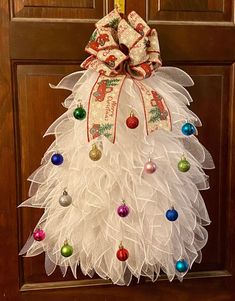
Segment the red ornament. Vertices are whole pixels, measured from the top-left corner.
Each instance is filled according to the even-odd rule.
[[[134,115],[132,112],[130,115],[126,120],[126,124],[128,128],[133,129],[137,128],[139,124],[139,119],[135,116]]]
[[[126,249],[122,246],[120,246],[118,251],[117,251],[116,255],[118,259],[118,260],[122,261],[126,261],[128,259],[129,255],[129,253],[127,249]]]

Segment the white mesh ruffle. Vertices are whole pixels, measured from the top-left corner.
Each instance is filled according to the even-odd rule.
[[[199,190],[209,189],[208,178],[202,168],[214,168],[213,161],[208,151],[203,147],[195,136],[186,137],[181,134],[182,124],[187,121],[201,127],[201,120],[186,107],[192,100],[188,92],[183,86],[193,85],[191,78],[180,69],[171,67],[161,67],[155,75],[143,82],[155,89],[164,99],[170,111],[172,122],[172,131],[159,130],[146,137],[143,108],[138,90],[130,77],[126,79],[121,92],[118,113],[116,141],[114,145],[103,136],[87,143],[86,120],[78,121],[73,117],[73,112],[80,98],[86,111],[90,92],[98,76],[95,71],[76,72],[64,78],[55,88],[69,89],[73,93],[65,100],[64,105],[68,110],[51,125],[45,135],[55,135],[55,140],[46,152],[42,160],[42,164],[29,178],[31,185],[29,194],[30,198],[21,204],[20,207],[28,207],[45,208],[45,212],[38,223],[46,233],[45,241],[37,242],[30,238],[20,253],[29,256],[34,256],[46,252],[45,263],[46,271],[49,276],[58,264],[64,276],[69,266],[75,278],[78,264],[84,274],[92,277],[95,272],[104,279],[110,278],[117,285],[128,285],[133,277],[147,276],[155,282],[161,270],[166,273],[170,281],[176,276],[180,279],[185,275],[176,271],[174,263],[182,257],[187,260],[190,266],[196,261],[201,261],[201,250],[207,242],[207,232],[203,227],[211,222]],[[134,130],[130,130],[124,125],[132,107],[141,124]],[[96,162],[89,159],[88,154],[95,140],[102,149],[102,158]],[[150,153],[157,166],[157,171],[151,175],[143,174],[143,167]],[[67,208],[59,206],[58,200],[65,187],[73,199],[72,205]],[[119,262],[115,255],[121,240],[130,255],[126,262]],[[192,166],[187,173],[178,172],[177,165],[183,153]],[[73,247],[74,251],[71,257],[65,258],[60,255],[60,250],[66,238]],[[122,219],[115,213],[124,198],[130,209],[130,214]],[[51,155],[58,150],[64,156],[64,163],[60,166],[53,166],[50,161]],[[172,224],[165,217],[165,213],[173,205],[179,214],[179,218]]]

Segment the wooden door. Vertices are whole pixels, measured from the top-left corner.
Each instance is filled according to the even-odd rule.
[[[79,69],[79,64],[86,56],[83,49],[94,27],[94,23],[112,9],[114,1],[87,0],[0,0],[0,81],[1,119],[0,128],[1,153],[0,192],[1,199],[0,206],[0,300],[26,300],[30,301],[53,300],[137,300],[186,301],[233,300],[235,275],[234,212],[235,189],[233,184],[235,166],[234,155],[235,150],[234,113],[235,32],[234,23],[234,0],[126,0],[126,13],[135,10],[153,27],[158,30],[164,65],[173,65],[181,67],[193,77],[196,85],[189,89],[194,99],[192,110],[200,116],[204,126],[199,129],[199,138],[212,154],[215,161],[216,169],[209,172],[211,189],[202,193],[213,223],[208,227],[209,235],[208,245],[203,249],[203,262],[199,265],[195,264],[182,283],[176,280],[171,283],[162,275],[158,282],[153,284],[143,279],[139,285],[134,283],[127,287],[113,286],[110,282],[96,278],[92,279],[84,277],[81,273],[76,281],[69,273],[64,279],[58,270],[50,277],[45,276],[43,255],[33,258],[18,257],[18,253],[42,213],[37,209],[16,209],[17,205],[27,197],[28,185],[26,179],[38,166],[43,153],[52,141],[52,137],[42,139],[42,135],[50,124],[65,111],[60,104],[68,94],[62,91],[51,90],[47,83],[57,83],[64,75]]]

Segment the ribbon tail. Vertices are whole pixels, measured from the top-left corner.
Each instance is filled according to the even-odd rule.
[[[171,119],[170,113],[162,96],[155,90],[139,81],[135,80],[134,81],[139,90],[143,105],[145,117],[145,122],[147,135],[151,134],[150,133],[159,129],[163,129],[171,131],[172,128]]]
[[[117,75],[108,79],[106,76],[100,74],[97,80],[92,89],[90,94],[88,106],[87,127],[87,136],[89,142],[94,139],[102,135],[109,139],[111,143],[115,143],[116,131],[117,113],[122,86],[127,75]]]

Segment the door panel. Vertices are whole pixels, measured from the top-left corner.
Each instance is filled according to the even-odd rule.
[[[171,21],[176,22],[181,21],[186,21],[190,22],[194,21],[223,22],[231,22],[232,18],[233,18],[232,1],[228,0],[201,0],[197,1],[193,0],[173,0],[175,1],[167,0],[161,0],[157,1],[151,0],[147,1],[148,7],[149,20],[155,20],[158,22],[159,20],[167,22]]]
[[[207,244],[203,251],[203,258],[202,262],[197,268],[202,271],[209,270],[226,270],[225,263],[225,245],[229,239],[226,235],[226,223],[227,219],[226,214],[226,208],[228,208],[228,199],[225,197],[228,189],[227,181],[228,151],[228,137],[229,105],[229,94],[230,66],[205,66],[196,65],[183,67],[183,69],[191,75],[194,81],[195,85],[188,89],[193,97],[194,101],[191,106],[192,111],[199,116],[202,123],[202,128],[198,128],[199,133],[198,138],[209,150],[213,157],[216,168],[215,170],[204,170],[209,176],[211,189],[201,192],[207,207],[212,221],[211,225],[207,227],[209,234],[209,239]]]
[[[20,18],[30,19],[41,18],[44,20],[45,18],[52,19],[73,19],[77,20],[88,19],[95,19],[103,17],[104,1],[90,0],[55,0],[51,1],[45,0],[11,0],[11,15],[14,20]]]
[[[60,105],[69,92],[50,89],[48,83],[55,84],[65,75],[79,69],[79,65],[86,56],[84,49],[96,21],[113,8],[113,1],[60,0],[52,1],[10,0],[0,2],[1,13],[0,44],[3,55],[0,59],[0,80],[2,87],[0,94],[2,105],[1,112],[1,165],[4,172],[0,174],[1,184],[0,221],[1,254],[0,267],[0,296],[4,296],[6,300],[21,300],[36,301],[45,298],[58,301],[67,298],[78,300],[159,300],[164,301],[173,300],[233,300],[234,264],[234,198],[235,194],[233,182],[234,174],[234,119],[233,115],[234,85],[235,33],[233,18],[234,2],[227,0],[173,0],[126,1],[126,14],[134,9],[154,27],[158,30],[162,56],[164,65],[173,65],[181,68],[191,75],[196,85],[188,89],[194,100],[191,108],[201,119],[203,127],[199,129],[198,137],[211,153],[215,161],[216,169],[205,172],[210,176],[211,189],[202,192],[212,223],[207,229],[209,233],[209,240],[203,251],[203,259],[201,265],[195,264],[182,283],[176,280],[170,284],[164,275],[154,284],[143,278],[140,285],[134,280],[130,287],[119,287],[97,277],[90,279],[79,273],[77,281],[69,272],[64,279],[58,268],[53,275],[47,277],[44,270],[44,254],[31,258],[22,258],[17,255],[42,213],[40,209],[24,208],[16,209],[17,205],[26,198],[29,186],[27,178],[39,165],[43,154],[55,137],[50,136],[43,139],[43,134],[50,124],[66,110]]]

